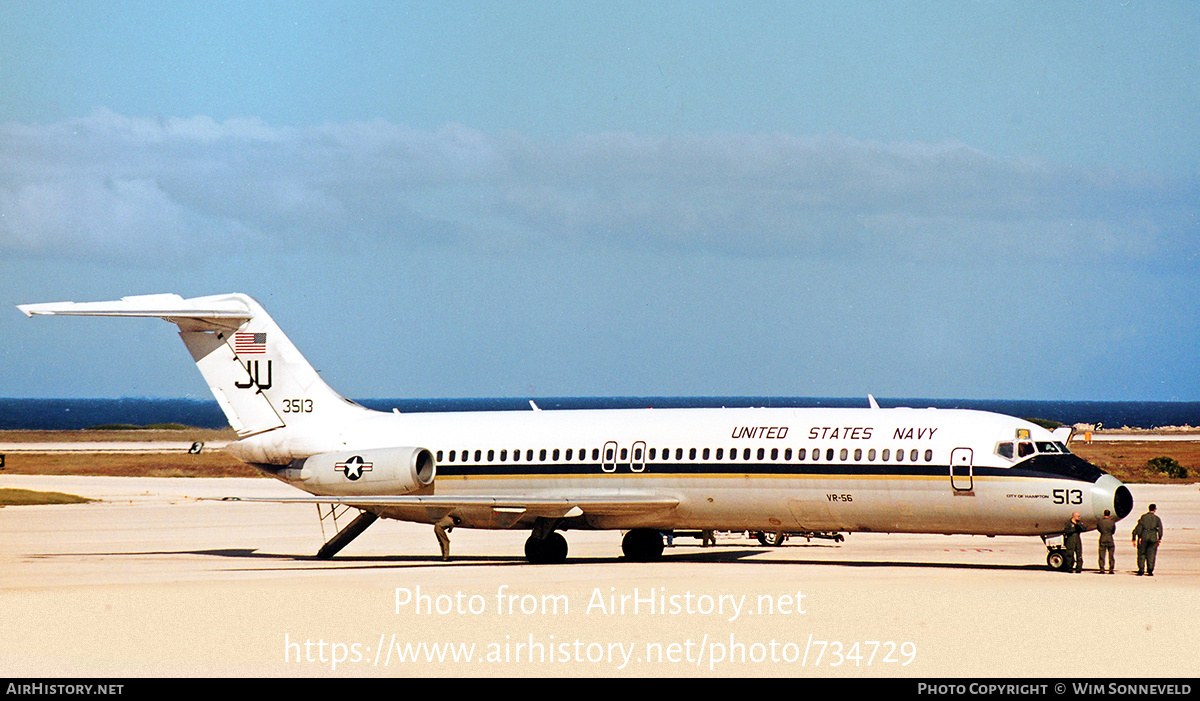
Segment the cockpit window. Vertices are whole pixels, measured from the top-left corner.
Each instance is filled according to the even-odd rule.
[[[1008,460],[1022,461],[1035,455],[1070,455],[1070,449],[1061,441],[1016,441],[1015,445],[1011,442],[996,443],[996,455],[1003,457]],[[1012,456],[1014,447],[1016,451],[1016,457]]]
[[[1014,459],[1014,442],[1002,442],[997,444],[995,454],[1010,460],[1022,460],[1036,454],[1072,454],[1067,446],[1061,441],[1039,441],[1035,442],[1019,441],[1016,445],[1016,455]]]

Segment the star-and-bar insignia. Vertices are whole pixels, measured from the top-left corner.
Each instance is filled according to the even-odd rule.
[[[365,462],[361,456],[353,456],[344,461],[335,464],[335,471],[342,472],[348,480],[354,481],[359,479],[364,471],[371,471],[373,468],[373,463]]]

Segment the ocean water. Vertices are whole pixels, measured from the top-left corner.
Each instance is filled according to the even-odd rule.
[[[228,424],[215,400],[126,398],[120,399],[0,399],[0,430],[74,430],[109,424],[144,425],[170,423],[206,428],[224,428]],[[1025,418],[1049,419],[1067,424],[1086,423],[1112,428],[1129,427],[1146,429],[1167,426],[1200,426],[1200,402],[1042,401],[1002,400],[881,399],[877,402],[883,407],[923,407],[979,409]],[[532,398],[541,409],[715,407],[867,407],[866,398],[740,397],[654,397],[632,398],[593,397],[589,398]],[[405,412],[507,410],[530,411],[529,398],[494,398],[490,399],[369,399],[356,401],[370,408],[386,411],[396,409]]]

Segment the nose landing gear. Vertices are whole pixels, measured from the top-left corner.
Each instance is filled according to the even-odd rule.
[[[1073,565],[1073,555],[1061,547],[1054,547],[1049,550],[1047,557],[1047,564],[1050,569],[1058,571],[1068,571]]]

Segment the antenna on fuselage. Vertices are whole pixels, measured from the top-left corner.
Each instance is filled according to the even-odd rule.
[[[878,409],[880,408],[872,394],[868,394],[869,406],[873,409]]]

